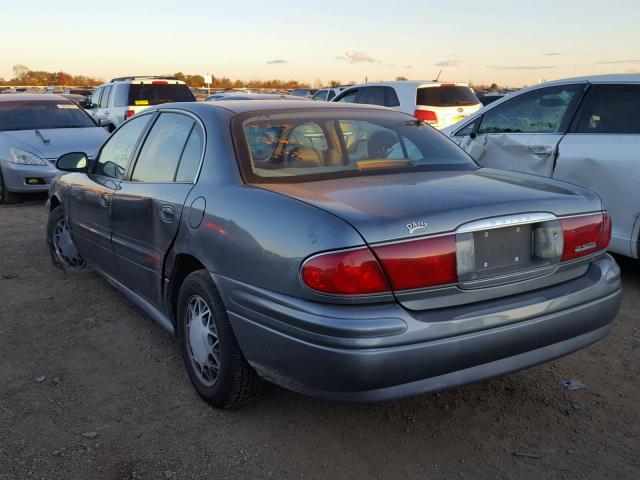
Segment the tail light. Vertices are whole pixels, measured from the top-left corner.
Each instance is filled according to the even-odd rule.
[[[155,85],[165,85],[169,83],[166,81],[152,81],[152,84]]]
[[[135,114],[135,111],[133,110],[127,110],[125,114],[125,120],[131,117]]]
[[[612,227],[610,215],[607,212],[589,215],[560,219],[563,230],[564,244],[561,260],[564,261],[570,260],[594,253],[598,251],[604,250],[608,247],[611,237],[611,231]]]
[[[346,295],[358,295],[388,292],[390,289],[380,265],[368,247],[363,247],[355,249],[337,252],[331,252],[317,255],[310,258],[303,263],[301,271],[301,278],[305,285],[311,289],[322,293]]]
[[[419,120],[423,121],[429,124],[437,124],[438,122],[437,114],[435,112],[427,110],[415,110],[414,117]]]
[[[405,290],[429,287],[457,282],[456,250],[456,242],[455,235],[447,235],[445,236],[431,237],[375,247],[373,250],[378,257],[394,291],[395,290]]]

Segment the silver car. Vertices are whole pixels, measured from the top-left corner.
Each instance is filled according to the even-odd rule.
[[[610,251],[635,258],[640,258],[640,171],[638,163],[640,148],[640,74],[620,74],[573,78],[550,82],[519,91],[496,101],[445,132],[480,164],[487,167],[523,172],[553,178],[591,189],[600,196],[613,221],[613,229]]]
[[[58,178],[50,190],[48,240],[53,261],[64,269],[93,268],[176,337],[189,376],[198,393],[213,405],[230,408],[254,397],[261,378],[305,394],[344,401],[380,401],[427,393],[509,373],[565,355],[599,340],[609,332],[620,303],[620,271],[614,260],[605,252],[611,232],[609,218],[596,195],[586,189],[542,177],[482,168],[443,135],[409,115],[380,107],[326,102],[239,101],[184,103],[151,107],[125,123],[107,140],[94,162],[80,151],[59,158],[58,167],[71,172]]]
[[[0,203],[12,203],[20,201],[20,193],[46,192],[53,179],[61,173],[55,168],[55,160],[64,153],[82,150],[92,157],[108,136],[107,132],[96,124],[78,105],[66,98],[58,95],[38,94],[5,94],[0,97]]]

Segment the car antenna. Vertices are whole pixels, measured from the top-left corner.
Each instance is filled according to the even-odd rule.
[[[442,70],[440,70],[434,81],[436,82],[438,81],[440,76],[442,72]]]

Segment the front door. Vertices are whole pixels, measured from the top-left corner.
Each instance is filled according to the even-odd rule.
[[[112,208],[113,228],[112,241],[118,269],[118,277],[126,286],[158,306],[162,306],[163,276],[164,260],[177,234],[185,201],[194,184],[203,153],[203,132],[199,122],[189,115],[175,112],[165,112],[158,116],[139,152],[137,160],[128,178],[121,183],[114,196]]]
[[[151,116],[145,115],[133,120],[108,139],[98,154],[91,173],[87,174],[77,174],[78,178],[74,180],[71,192],[69,209],[70,227],[78,249],[88,263],[112,276],[117,273],[111,241],[112,223],[112,204],[114,193],[120,187],[120,183],[129,165],[140,136]]]
[[[456,136],[457,143],[464,149],[480,164],[487,167],[517,171],[551,177],[559,143],[567,129],[586,84],[579,83],[541,88],[518,95],[489,109],[474,124],[473,128],[463,128]]]

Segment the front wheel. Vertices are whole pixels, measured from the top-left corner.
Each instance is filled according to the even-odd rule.
[[[6,186],[4,179],[0,171],[0,204],[11,204],[20,203],[21,199],[18,194],[9,191]]]
[[[256,396],[260,383],[260,378],[252,367],[248,364],[241,351],[228,318],[226,310],[216,287],[207,271],[201,270],[192,273],[185,278],[180,290],[177,308],[177,335],[184,363],[193,386],[201,397],[210,404],[219,408],[232,408],[248,402]]]
[[[71,236],[67,220],[60,205],[51,211],[47,225],[47,241],[52,261],[56,266],[65,270],[80,270],[86,266],[86,262],[78,251]]]

